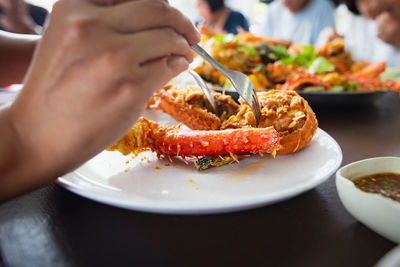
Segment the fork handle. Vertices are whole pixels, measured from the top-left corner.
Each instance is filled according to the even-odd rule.
[[[204,59],[208,62],[224,75],[230,80],[230,76],[229,73],[226,68],[209,55],[204,49],[197,44],[195,44],[191,46],[192,49]]]

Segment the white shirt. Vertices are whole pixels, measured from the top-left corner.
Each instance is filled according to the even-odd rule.
[[[304,9],[296,13],[292,13],[289,9],[282,5],[281,0],[276,0],[268,6],[267,15],[264,22],[262,24],[255,28],[255,34],[278,39],[282,39],[301,43],[314,45],[318,38],[320,31],[326,27],[334,27],[334,16],[335,6],[328,0],[311,0]]]

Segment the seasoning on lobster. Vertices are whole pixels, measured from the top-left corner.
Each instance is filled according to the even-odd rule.
[[[307,145],[311,140],[316,131],[318,124],[314,113],[306,101],[295,92],[275,90],[258,94],[261,111],[260,126],[256,129],[254,117],[249,106],[242,100],[239,105],[229,96],[213,92],[214,97],[218,103],[220,114],[213,114],[206,101],[200,88],[193,86],[185,88],[167,86],[153,95],[148,104],[150,108],[161,110],[193,129],[191,130],[184,129],[178,126],[164,126],[143,118],[139,119],[128,133],[109,149],[116,150],[126,155],[132,153],[137,155],[141,152],[150,150],[156,153],[158,157],[167,157],[180,156],[184,159],[189,156],[206,157],[194,162],[199,171],[214,166],[219,166],[235,162],[240,158],[249,156],[249,153],[256,153],[285,154],[297,152]]]
[[[269,153],[274,154],[280,148],[278,132],[272,127],[262,128],[253,128],[231,129],[214,131],[196,130],[188,130],[173,126],[162,126],[155,122],[142,117],[135,124],[128,133],[109,149],[118,151],[125,155],[132,153],[136,155],[141,152],[150,150],[157,153],[158,157],[167,157],[180,156],[183,158],[190,156],[208,156],[213,155],[217,156],[226,154],[233,155],[249,152],[254,153]]]

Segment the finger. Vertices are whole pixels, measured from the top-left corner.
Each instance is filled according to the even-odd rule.
[[[154,77],[149,80],[158,79],[158,76],[154,76],[154,73],[142,71],[147,69],[148,64],[154,62],[158,61],[163,58],[174,57],[176,56],[184,58],[187,63],[193,61],[193,55],[189,45],[183,37],[170,28],[165,29],[158,29],[130,35],[109,36],[114,40],[114,43],[98,49],[93,45],[95,65],[103,67],[96,69],[96,75],[105,80],[114,80],[118,81],[122,80],[131,81],[135,83],[139,83],[147,77]],[[134,74],[136,78],[130,77]]]
[[[126,2],[132,1],[136,1],[134,0],[89,0],[93,3],[102,6],[111,6]],[[168,0],[158,0],[164,2],[169,3]]]
[[[367,1],[362,1],[361,5],[360,3],[361,13],[362,13],[372,19],[376,19],[376,17],[377,17],[388,8],[386,1],[378,0],[369,0]]]
[[[192,62],[193,56],[191,49],[187,42],[185,38],[177,33],[171,28],[163,28],[140,32],[132,35],[125,35],[120,38],[126,39],[124,41],[130,44],[130,49],[133,50],[131,54],[135,57],[135,61],[140,65],[146,62],[150,61],[167,56],[176,55],[185,57],[187,61]]]
[[[383,41],[393,46],[398,49],[400,48],[400,25],[396,17],[394,17],[391,13],[387,12],[384,12],[387,14],[383,14],[377,18],[378,32],[378,37]]]
[[[393,22],[389,13],[387,12],[383,12],[385,13],[380,14],[375,20],[378,30],[378,38],[386,42],[390,41],[391,36],[392,38],[393,32]]]
[[[142,83],[144,88],[150,88],[154,90],[161,88],[166,84],[173,78],[185,70],[189,68],[189,62],[184,57],[178,56],[169,56],[165,57],[149,62],[141,66],[141,71],[143,74],[143,76],[154,76],[154,79],[148,79]],[[150,94],[153,92],[149,92],[149,96]]]
[[[111,6],[124,2],[131,1],[133,0],[91,0],[89,1],[97,5],[102,6]]]
[[[389,12],[393,10],[391,9],[395,9],[395,6],[394,6],[397,0],[393,1],[394,0],[375,0],[373,1],[374,5],[372,7],[378,15],[383,12],[387,11]]]
[[[335,30],[334,28],[330,27],[325,27],[320,33],[318,37],[317,41],[315,45],[316,48],[320,48],[324,46],[327,42],[331,41],[336,38],[341,37]]]
[[[163,1],[157,0],[139,0],[135,1],[130,1],[112,7],[111,10],[105,9],[103,10],[104,14],[102,16],[105,20],[106,24],[116,31],[124,33],[129,33],[162,27],[170,27],[175,29],[176,31],[184,36],[190,44],[194,44],[200,41],[200,34],[188,18],[183,15],[176,9],[172,7]]]
[[[400,1],[396,0],[384,0],[382,1],[386,4],[386,8],[385,10],[391,13],[394,17],[399,18],[400,18]]]
[[[386,6],[382,1],[376,1],[371,4],[370,6],[369,13],[370,13],[372,18],[376,18],[378,16],[383,12],[384,12],[387,7]]]

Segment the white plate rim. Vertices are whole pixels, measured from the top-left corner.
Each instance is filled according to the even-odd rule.
[[[338,158],[331,170],[318,178],[308,180],[296,186],[284,189],[282,191],[244,198],[239,200],[223,201],[219,200],[213,203],[212,207],[205,205],[200,201],[196,201],[191,202],[190,207],[183,207],[176,205],[172,205],[172,203],[181,203],[181,201],[170,201],[154,200],[147,202],[134,203],[128,199],[122,198],[117,199],[108,195],[102,195],[101,192],[108,191],[104,186],[95,185],[96,183],[83,178],[77,172],[72,172],[57,179],[56,183],[62,187],[78,195],[104,204],[131,210],[164,214],[178,214],[189,215],[212,214],[246,210],[268,205],[288,199],[310,190],[321,184],[331,177],[341,165],[343,157],[342,151],[336,140],[320,128],[317,129],[318,133],[327,136],[338,150]],[[80,182],[87,184],[86,189],[70,181],[72,179],[80,179]]]

